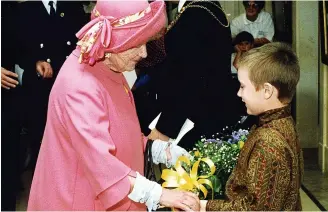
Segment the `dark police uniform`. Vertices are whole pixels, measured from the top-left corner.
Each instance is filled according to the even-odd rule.
[[[32,146],[32,165],[35,165],[46,122],[48,102],[49,95],[53,84],[60,69],[67,57],[76,47],[77,39],[75,35],[84,25],[89,19],[85,13],[81,2],[75,1],[57,1],[55,15],[50,15],[46,9],[42,1],[27,1],[19,4],[18,11],[13,16],[15,36],[14,46],[16,50],[16,59],[15,63],[19,65],[24,71],[22,79],[22,83],[24,103],[23,108],[28,130],[28,136]],[[37,74],[36,69],[36,65],[37,61],[46,61],[51,65],[53,72],[53,77],[49,79],[44,79]]]

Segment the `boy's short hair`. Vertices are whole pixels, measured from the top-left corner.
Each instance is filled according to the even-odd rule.
[[[281,43],[277,42],[273,42],[262,46],[258,48],[252,49],[244,54],[240,60],[238,64],[240,69],[243,67],[248,69],[249,73],[249,78],[257,90],[265,83],[269,83],[276,87],[279,93],[277,98],[283,103],[290,103],[295,93],[297,84],[299,80],[300,76],[300,71],[299,62],[297,57],[295,53],[288,44]]]
[[[234,44],[235,45],[239,44],[245,41],[249,41],[248,42],[253,44],[254,43],[254,39],[253,35],[248,32],[244,31],[241,32],[235,37]]]

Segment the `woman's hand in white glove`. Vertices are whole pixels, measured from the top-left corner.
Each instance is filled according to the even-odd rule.
[[[167,157],[167,163],[168,167],[172,167],[171,166],[176,164],[176,162],[180,156],[185,156],[189,158],[190,158],[190,154],[183,148],[175,144],[170,144],[166,151]]]
[[[136,202],[144,203],[147,207],[149,212],[157,209],[160,204],[167,207],[171,207],[178,208],[184,210],[191,211],[189,210],[199,211],[200,205],[200,201],[196,194],[192,193],[175,190],[170,190],[162,188],[158,183],[149,180],[144,177],[137,172],[137,178],[129,177],[131,184],[132,190],[128,197],[132,200]]]
[[[153,161],[156,165],[157,164],[161,163],[166,164],[167,167],[170,167],[175,164],[178,158],[183,155],[190,157],[189,153],[184,149],[173,143],[169,141],[169,142],[159,140],[155,140],[152,146],[152,155]]]
[[[175,190],[164,189],[163,188],[162,193],[160,200],[160,204],[167,207],[172,207],[184,210],[185,211],[199,211],[200,209],[200,201],[197,195],[193,193]]]

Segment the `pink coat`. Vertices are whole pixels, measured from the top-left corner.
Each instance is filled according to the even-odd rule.
[[[143,166],[144,144],[145,140],[141,132],[131,91],[126,89],[128,85],[123,75],[108,70],[101,62],[92,67],[88,65],[78,63],[78,51],[75,50],[68,58],[61,69],[50,95],[48,111],[47,122],[29,197],[28,210],[56,211],[61,210],[71,211],[76,210],[145,210],[146,208],[143,204],[135,203],[127,198],[130,188],[130,183],[127,176],[132,175],[137,171],[143,175]]]

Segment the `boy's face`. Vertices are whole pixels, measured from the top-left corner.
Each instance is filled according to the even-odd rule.
[[[261,87],[258,91],[252,83],[249,78],[249,73],[247,68],[240,67],[238,70],[238,79],[240,83],[240,87],[238,92],[237,94],[242,100],[244,102],[247,109],[247,113],[250,115],[258,115],[265,111],[263,109],[264,99],[265,101],[263,90]]]
[[[253,44],[247,41],[244,41],[238,44],[237,45],[239,49],[243,52],[246,52],[253,48]]]

